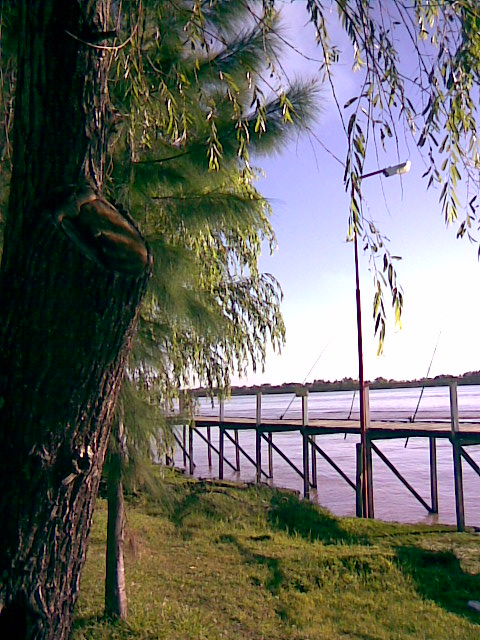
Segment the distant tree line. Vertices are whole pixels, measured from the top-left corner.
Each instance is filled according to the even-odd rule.
[[[310,392],[333,391],[352,391],[358,389],[358,381],[350,377],[345,377],[341,380],[329,381],[318,379],[311,383],[288,382],[278,385],[267,384],[247,386],[232,386],[231,391],[231,396],[251,395],[259,392],[271,394],[300,393],[306,390]],[[471,371],[458,376],[447,374],[441,374],[431,378],[425,377],[407,380],[398,380],[379,377],[372,381],[366,381],[370,389],[424,387],[433,387],[446,386],[455,381],[460,385],[480,385],[480,371]],[[208,393],[204,387],[193,390],[193,395],[201,397]]]

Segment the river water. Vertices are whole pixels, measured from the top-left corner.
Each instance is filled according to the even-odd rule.
[[[374,504],[376,518],[389,521],[456,524],[452,446],[448,440],[437,439],[437,456],[439,513],[431,516],[373,452]],[[407,420],[415,415],[415,422],[450,422],[449,387],[431,387],[423,391],[419,388],[370,390],[370,414],[372,420]],[[411,438],[407,441],[398,439],[374,441],[378,447],[425,500],[430,504],[429,453],[428,438]],[[355,516],[355,492],[319,454],[317,460],[318,489],[311,491],[311,499],[337,515]],[[309,418],[358,420],[359,412],[358,394],[351,392],[321,392],[308,395]],[[357,435],[317,436],[317,443],[354,482]],[[480,479],[467,462],[463,460],[463,472],[466,525],[480,527]],[[301,418],[301,399],[290,394],[262,395],[262,418]],[[480,386],[458,386],[458,401],[460,422],[480,422]],[[273,457],[274,485],[303,491],[303,480],[275,451]],[[218,477],[218,456],[212,451],[212,469],[208,468],[207,447],[198,435],[194,435],[194,448],[195,476],[200,477]],[[302,438],[298,432],[273,434],[273,442],[302,470]],[[225,417],[256,417],[256,396],[237,396],[225,403]],[[231,480],[255,481],[255,468],[241,455],[241,469],[239,474],[224,464],[224,478]],[[255,435],[253,430],[239,431],[240,446],[255,459]],[[219,408],[216,403],[201,397],[198,410],[202,415],[218,416]],[[225,437],[225,457],[235,465],[234,445]],[[468,454],[480,465],[480,446],[468,446]],[[267,471],[267,442],[262,445],[262,466]],[[183,467],[183,452],[176,450],[175,466]],[[212,428],[212,443],[218,448],[219,429]]]

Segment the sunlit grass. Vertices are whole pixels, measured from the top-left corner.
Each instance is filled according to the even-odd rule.
[[[265,488],[242,489],[169,477],[164,479],[165,491],[162,500],[136,499],[128,502],[128,536],[126,564],[129,605],[128,624],[116,624],[102,619],[106,509],[104,501],[98,503],[76,616],[75,640],[104,638],[175,639],[344,639],[398,639],[467,640],[480,638],[480,615],[468,610],[467,600],[480,600],[480,554],[477,534],[458,534],[448,528],[400,525],[338,518],[292,495]]]

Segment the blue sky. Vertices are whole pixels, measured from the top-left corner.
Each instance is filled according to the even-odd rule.
[[[263,255],[260,264],[262,270],[271,273],[280,281],[284,294],[283,313],[287,329],[287,342],[281,355],[269,354],[265,372],[252,373],[234,384],[302,382],[318,357],[323,353],[307,380],[322,379],[331,380],[358,376],[353,245],[347,242],[348,204],[343,185],[343,169],[314,138],[306,136],[292,142],[279,156],[258,160],[267,177],[256,185],[270,201],[274,210],[273,223],[279,247],[273,256]],[[480,341],[476,328],[480,310],[479,294],[480,264],[477,258],[478,247],[465,240],[457,240],[455,227],[446,228],[438,200],[438,191],[427,191],[422,175],[426,168],[411,142],[400,158],[393,148],[383,157],[368,157],[364,169],[369,172],[410,158],[413,166],[407,176],[387,178],[372,177],[364,181],[362,190],[369,215],[389,238],[391,254],[403,256],[396,268],[404,293],[404,308],[401,331],[395,328],[392,318],[388,324],[383,356],[377,357],[372,318],[373,280],[368,268],[368,256],[362,254],[360,268],[363,319],[365,376],[369,380],[378,377],[404,379],[425,376],[438,341],[430,375],[447,373],[455,375],[480,368]],[[321,100],[322,111],[315,129],[316,137],[342,160],[345,156],[346,145],[338,114],[326,90]],[[309,56],[318,57],[312,28],[306,26],[305,2],[299,1],[285,7],[285,34]],[[351,71],[350,59],[346,55],[336,74],[340,105],[355,94],[356,77]],[[286,64],[288,74],[316,75],[318,65],[290,52]]]

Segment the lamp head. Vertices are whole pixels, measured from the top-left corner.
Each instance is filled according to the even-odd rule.
[[[396,165],[388,167],[383,170],[383,175],[386,177],[390,177],[396,175],[401,175],[409,172],[410,168],[411,168],[411,164],[410,160],[406,161],[406,162]]]

